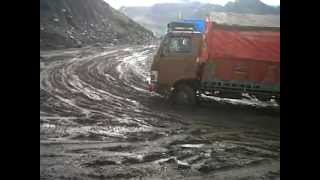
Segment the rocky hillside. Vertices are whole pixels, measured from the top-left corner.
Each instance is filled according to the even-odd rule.
[[[208,15],[214,13],[235,13],[261,15],[274,15],[279,17],[280,7],[275,7],[267,5],[262,2],[258,0],[238,0],[236,1],[228,3],[224,6],[213,4],[196,2],[186,3],[172,3],[170,4],[166,3],[156,4],[150,7],[124,7],[120,8],[120,11],[127,15],[145,27],[153,31],[155,34],[160,35],[164,33],[166,29],[166,24],[171,21],[177,20],[179,13],[182,18],[199,18],[204,19]]]
[[[238,25],[245,26],[251,26],[276,27],[280,27],[280,17],[279,15],[271,14],[266,15],[265,13],[264,15],[258,14],[236,13],[220,12],[219,12],[213,12],[209,14],[212,19],[216,22],[222,24]]]
[[[280,14],[280,9],[277,7],[269,6],[258,0],[238,0],[234,2],[228,2],[224,7],[225,11],[228,12],[243,13],[262,14]]]
[[[99,43],[119,44],[128,43],[136,44],[148,42],[153,38],[152,32],[146,29],[129,18],[120,12],[114,9],[102,0],[40,0],[40,49],[52,49],[76,47],[90,44]]]
[[[130,17],[140,24],[154,32],[157,36],[159,36],[163,34],[166,30],[166,24],[169,22],[178,18],[179,12],[184,18],[188,18],[192,16],[193,16],[193,12],[197,9],[201,8],[202,4],[197,2],[193,2],[191,3],[162,3],[156,4],[150,7],[121,7],[120,10],[122,12]]]

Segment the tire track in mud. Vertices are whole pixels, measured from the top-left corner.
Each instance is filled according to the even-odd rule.
[[[170,120],[170,127],[176,118],[176,125],[179,126],[178,116],[165,113],[150,108],[150,95],[147,89],[147,78],[151,63],[151,58],[157,46],[138,46],[136,47],[125,47],[111,48],[107,50],[100,50],[93,49],[91,55],[88,49],[87,52],[75,51],[74,54],[66,52],[47,54],[43,53],[41,56],[48,59],[43,62],[47,63],[40,73],[40,127],[43,139],[55,137],[67,137],[70,139],[77,139],[102,140],[108,137],[125,138],[125,134],[135,132],[150,132],[168,126],[165,119]],[[54,127],[51,132],[48,127]],[[50,59],[56,60],[50,63]],[[59,61],[59,57],[64,60]],[[65,56],[71,56],[66,59]],[[63,132],[60,128],[64,128]]]
[[[280,135],[277,130],[269,132],[265,127],[273,127],[272,122],[277,121],[276,115],[258,111],[254,109],[249,110],[245,107],[241,108],[235,105],[222,105],[218,103],[208,108],[187,111],[173,110],[165,104],[161,104],[164,99],[156,95],[151,95],[147,90],[147,79],[151,63],[151,59],[157,47],[153,46],[120,46],[107,48],[95,47],[40,53],[40,177],[44,179],[121,179],[125,178],[158,179],[222,179],[226,178],[235,179],[239,178],[248,179],[273,179],[280,176]]]

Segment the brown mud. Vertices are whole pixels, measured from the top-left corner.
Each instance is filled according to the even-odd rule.
[[[267,104],[249,100],[205,99],[197,108],[180,108],[171,106],[164,98],[159,95],[148,92],[147,79],[153,55],[157,46],[147,46],[87,47],[74,49],[40,52],[40,179],[280,179],[280,123],[279,108],[271,103]]]

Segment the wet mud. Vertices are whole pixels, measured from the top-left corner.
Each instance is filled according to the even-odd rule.
[[[64,50],[46,51],[40,51],[40,179],[280,179],[280,111],[278,106],[271,102],[267,103],[247,99],[237,100],[204,97],[200,105],[194,108],[180,107],[174,107],[162,96],[148,92],[147,84],[152,58],[158,46],[154,45],[139,46],[87,47]]]

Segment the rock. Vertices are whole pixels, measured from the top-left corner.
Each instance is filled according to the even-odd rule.
[[[198,169],[200,172],[207,173],[218,170],[224,168],[230,168],[234,166],[234,165],[229,164],[224,162],[225,163],[214,161],[210,162],[204,164]]]
[[[203,133],[207,133],[207,129],[201,129],[200,132]]]
[[[178,168],[181,169],[187,169],[191,168],[191,164],[190,166],[188,163],[177,160]]]
[[[152,34],[151,32],[143,28],[135,22],[131,20],[111,7],[106,2],[99,0],[90,0],[90,4],[83,0],[76,1],[54,0],[41,0],[40,13],[40,38],[42,42],[40,45],[40,49],[55,49],[77,47],[84,45],[91,45],[98,42],[111,42],[114,44],[126,43],[127,44],[133,44],[133,42],[144,42],[148,37],[143,34]],[[131,39],[126,38],[129,36],[135,36]],[[81,40],[81,43],[75,40],[76,39]],[[77,15],[76,17],[72,17],[71,15]]]
[[[209,173],[212,169],[209,165],[202,165],[198,170],[201,172],[205,173]]]
[[[76,46],[77,47],[79,48],[82,47],[82,42],[78,40],[77,39]]]

